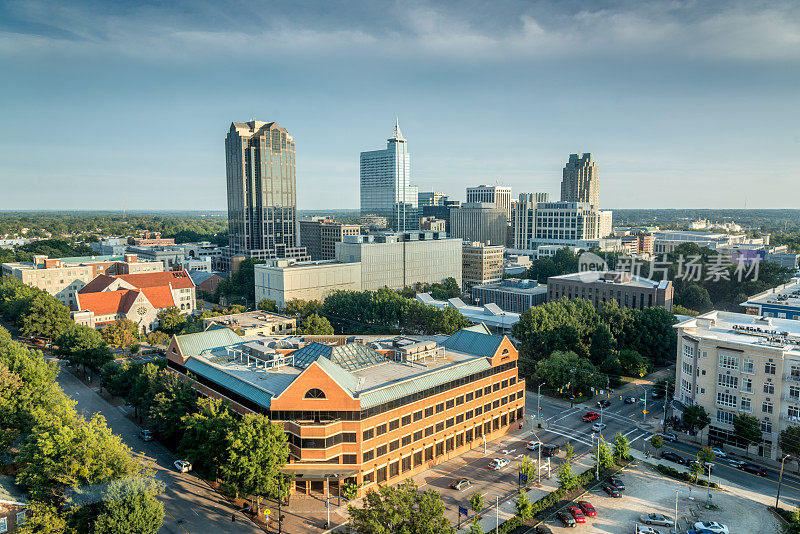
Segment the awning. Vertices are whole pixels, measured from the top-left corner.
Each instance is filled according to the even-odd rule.
[[[295,476],[295,480],[310,480],[319,481],[332,478],[345,478],[356,475],[359,469],[354,469],[350,467],[322,466],[316,468],[306,465],[288,464],[281,469],[284,473]]]

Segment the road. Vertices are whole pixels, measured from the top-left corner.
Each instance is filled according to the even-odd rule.
[[[165,491],[160,497],[165,507],[166,515],[160,532],[166,534],[181,534],[205,532],[237,532],[254,534],[263,532],[245,516],[238,512],[200,479],[189,473],[177,473],[172,466],[175,458],[166,448],[156,442],[143,442],[139,437],[139,427],[125,417],[121,411],[106,401],[93,390],[62,368],[57,380],[66,394],[77,402],[76,410],[87,417],[98,412],[105,417],[108,425],[148,466],[154,469],[156,478],[165,484]],[[232,515],[236,516],[236,523],[232,522]]]

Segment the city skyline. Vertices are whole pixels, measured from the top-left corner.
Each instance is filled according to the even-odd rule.
[[[0,209],[225,209],[224,164],[219,157],[219,132],[234,118],[276,121],[291,131],[301,150],[297,163],[298,209],[358,208],[359,153],[385,135],[385,125],[397,115],[414,147],[414,183],[423,191],[439,191],[460,199],[466,185],[499,183],[518,193],[544,191],[556,198],[565,156],[590,151],[602,168],[605,207],[739,208],[789,208],[800,205],[797,111],[800,107],[800,6],[795,3],[607,3],[505,2],[466,9],[453,3],[369,4],[303,12],[288,4],[260,10],[257,3],[226,10],[212,3],[120,6],[77,1],[66,5],[35,1],[0,5],[0,66],[8,77],[0,95],[7,103],[0,131],[0,185],[5,189]],[[31,141],[46,127],[62,133],[46,151]],[[233,100],[228,87],[245,72],[252,90]],[[96,135],[114,129],[97,151]]]

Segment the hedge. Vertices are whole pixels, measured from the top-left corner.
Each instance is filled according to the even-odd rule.
[[[706,480],[700,479],[694,480],[692,476],[687,472],[683,472],[669,466],[658,464],[654,466],[656,470],[665,475],[682,481],[695,483],[697,485],[705,487],[708,484]],[[719,486],[716,482],[711,482],[711,488],[718,488]]]
[[[797,510],[793,511],[786,510],[778,507],[777,511],[779,515],[789,523],[788,532],[790,534],[796,534],[800,533],[800,514]]]

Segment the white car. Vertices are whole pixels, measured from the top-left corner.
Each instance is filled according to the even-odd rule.
[[[714,533],[715,534],[729,534],[728,526],[712,521],[704,521],[702,522],[697,522],[693,525],[695,530],[705,529]]]
[[[599,432],[608,426],[604,423],[596,423],[592,426],[592,430],[596,432]]]
[[[489,468],[493,470],[498,470],[508,465],[509,464],[509,460],[504,458],[496,458],[491,461],[489,465]]]
[[[720,448],[716,447],[712,447],[711,450],[717,458],[724,458],[728,455]]]
[[[176,460],[174,463],[175,468],[180,472],[183,473],[191,471],[192,467],[192,465],[186,460]]]
[[[648,526],[637,525],[636,530],[636,534],[661,534],[661,532],[652,528]]]
[[[652,524],[657,525],[672,527],[674,523],[673,520],[667,517],[662,514],[656,513],[652,513],[648,514],[644,514],[640,516],[640,520],[644,523],[648,525]]]
[[[529,441],[526,446],[527,450],[533,451],[537,451],[542,444],[540,441]]]

